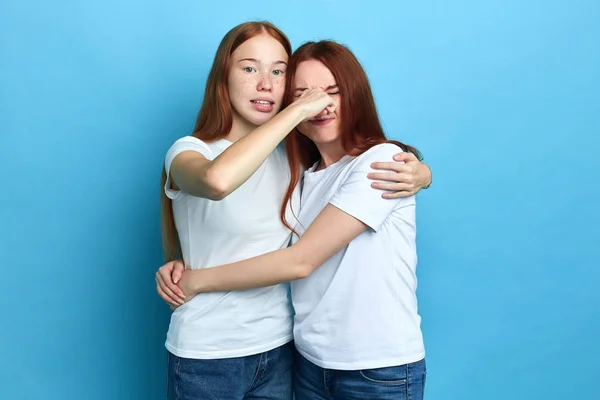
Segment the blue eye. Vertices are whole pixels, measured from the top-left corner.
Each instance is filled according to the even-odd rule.
[[[254,72],[255,72],[255,69],[252,67],[248,67],[244,68],[244,71],[249,73]]]
[[[277,76],[281,75],[285,72],[281,70],[276,70],[272,72],[274,73],[273,74]]]

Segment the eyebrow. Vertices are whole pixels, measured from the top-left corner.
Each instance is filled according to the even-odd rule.
[[[326,88],[325,87],[325,91],[333,90],[334,89],[338,89],[338,85],[337,84],[335,85],[331,85]],[[301,87],[294,89],[295,93],[297,91],[303,91],[307,90],[307,88]]]
[[[259,60],[258,60],[254,58],[246,58],[238,60],[238,62],[248,61],[258,63],[260,63]],[[282,64],[287,65],[287,63],[281,60],[279,60],[273,63],[274,64]]]

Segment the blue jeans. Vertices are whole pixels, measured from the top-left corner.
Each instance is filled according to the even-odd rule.
[[[295,370],[294,385],[296,400],[417,400],[423,399],[426,376],[426,367],[424,359],[414,363],[399,366],[362,370],[349,371],[324,369],[312,363],[297,352],[295,358]]]
[[[167,399],[172,400],[264,400],[292,400],[292,385],[294,346],[291,342],[285,345],[263,353],[244,357],[220,359],[192,359],[177,357],[169,352],[167,392]]]

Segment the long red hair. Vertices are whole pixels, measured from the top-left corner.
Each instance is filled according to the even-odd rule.
[[[366,74],[359,61],[347,47],[332,41],[306,42],[294,52],[288,63],[286,87],[283,105],[284,107],[294,102],[294,78],[298,66],[302,61],[317,60],[323,63],[333,74],[339,89],[341,100],[341,144],[348,155],[357,156],[374,146],[386,142],[396,144],[405,151],[415,154],[420,161],[422,158],[420,152],[415,148],[404,144],[400,142],[387,139],[380,122],[371,88]],[[296,128],[286,138],[286,148],[291,177],[280,211],[280,217],[285,226],[295,232],[292,226],[285,218],[287,206],[290,202],[294,189],[299,182],[300,178],[301,167],[308,168],[318,161],[321,157],[316,145]]]
[[[229,95],[228,80],[232,53],[243,43],[253,37],[265,33],[271,36],[280,42],[290,57],[292,50],[291,43],[285,34],[271,23],[264,21],[252,21],[240,24],[230,30],[223,38],[218,48],[210,71],[207,79],[203,102],[197,117],[196,123],[192,135],[201,140],[210,142],[224,137],[231,131],[233,122],[233,112]],[[167,177],[165,168],[163,167],[161,183],[161,226],[164,255],[166,262],[182,256],[180,245],[173,217],[172,202],[165,194],[164,187]]]

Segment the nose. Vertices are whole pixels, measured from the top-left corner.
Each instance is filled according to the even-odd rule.
[[[271,75],[270,73],[266,74],[263,74],[259,80],[257,89],[260,91],[271,91],[273,86],[272,84],[272,80]]]

